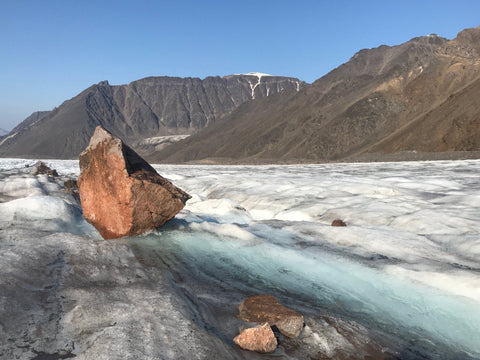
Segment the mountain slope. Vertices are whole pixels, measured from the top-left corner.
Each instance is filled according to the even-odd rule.
[[[112,86],[106,81],[92,86],[48,113],[29,117],[12,131],[11,135],[0,142],[0,156],[59,158],[75,158],[86,146],[96,126],[101,125],[130,143],[148,138],[166,135],[191,134],[212,124],[244,102],[280,92],[295,92],[304,87],[305,83],[293,78],[270,76],[254,73],[253,74],[235,75],[224,77],[208,77],[202,80],[197,78],[152,77],[139,80],[126,85]]]
[[[463,150],[480,150],[476,139],[480,138],[477,82],[480,75],[480,28],[463,30],[455,39],[450,41],[435,35],[416,38],[398,46],[391,47],[383,45],[375,49],[361,50],[347,62],[296,94],[277,103],[265,99],[262,105],[254,106],[253,102],[239,107],[224,124],[219,123],[205,131],[165,149],[151,157],[152,161],[175,162],[219,158],[251,162],[259,160],[313,161],[336,160],[367,152],[390,152],[408,150],[428,151]],[[211,143],[210,152],[205,151],[204,146]]]
[[[480,151],[480,79],[477,79],[461,90],[451,95],[442,104],[416,119],[374,145],[369,152],[384,152],[388,153],[409,150],[428,152],[465,151]]]

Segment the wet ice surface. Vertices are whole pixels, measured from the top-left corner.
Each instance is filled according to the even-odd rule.
[[[1,270],[8,267],[10,276],[2,275],[0,303],[10,305],[21,289],[35,299],[24,304],[25,326],[36,328],[25,336],[20,326],[17,335],[7,334],[16,341],[1,343],[0,353],[71,353],[83,358],[97,357],[104,351],[114,351],[121,358],[175,358],[186,356],[201,358],[239,358],[257,356],[237,349],[231,341],[242,324],[235,316],[238,304],[247,296],[262,293],[274,294],[283,303],[304,313],[307,324],[299,340],[280,339],[282,344],[273,356],[315,358],[323,356],[332,358],[395,357],[405,359],[480,358],[480,161],[272,166],[155,166],[158,171],[193,196],[183,211],[163,229],[142,236],[114,241],[101,241],[95,231],[80,218],[74,201],[62,193],[60,186],[46,177],[9,174],[8,169],[34,163],[30,160],[0,160],[0,249],[3,258]],[[64,259],[59,284],[42,291],[31,288],[54,281],[49,271],[33,276],[18,274],[30,263],[24,258],[45,259],[40,266],[50,269],[59,255]],[[62,175],[78,176],[77,163],[72,161],[46,161]],[[0,316],[0,339],[10,328],[12,319]],[[45,298],[58,298],[56,311],[45,309]],[[331,220],[342,218],[349,226],[343,228],[331,227]],[[41,320],[41,311],[59,320],[56,327],[48,320]],[[57,340],[34,335],[55,332]]]

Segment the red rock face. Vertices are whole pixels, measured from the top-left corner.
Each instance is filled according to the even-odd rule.
[[[259,296],[248,297],[239,307],[239,317],[248,322],[253,322],[262,323],[266,322],[271,326],[277,326],[278,330],[285,336],[293,338],[298,337],[303,328],[304,320],[301,314],[293,310],[286,307],[277,301],[276,297],[269,295],[257,295]]]
[[[271,328],[266,322],[265,324],[261,325],[251,328],[245,329],[244,331],[234,338],[234,342],[243,349],[253,351],[264,353],[268,353],[274,351],[277,346],[277,341]]]
[[[95,131],[86,150],[79,157],[81,174],[78,180],[78,185],[84,218],[97,229],[104,239],[109,239],[137,235],[161,226],[176,215],[184,206],[190,196],[159,175],[151,166],[130,148],[99,125]]]

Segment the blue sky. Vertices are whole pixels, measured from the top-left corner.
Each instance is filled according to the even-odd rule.
[[[184,1],[122,0],[111,1],[65,0],[0,0],[0,127],[9,130],[34,111],[52,109],[94,83],[107,80],[112,84],[123,84],[148,76],[203,77],[255,71],[277,75],[292,76],[311,82],[348,60],[357,50],[383,45],[397,45],[414,37],[435,33],[451,40],[461,29],[480,26],[480,0],[435,1],[371,1],[315,0],[278,1],[222,0]]]

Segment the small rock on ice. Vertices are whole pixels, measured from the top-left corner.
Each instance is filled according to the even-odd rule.
[[[277,345],[277,341],[273,332],[271,328],[268,323],[263,323],[265,324],[250,328],[246,329],[234,338],[234,342],[241,348],[246,350],[255,351],[263,353],[267,353],[272,352],[276,349]]]
[[[257,295],[259,296],[248,297],[239,307],[239,317],[245,321],[250,322],[262,323],[266,322],[271,326],[275,325],[282,334],[288,337],[293,338],[298,337],[302,329],[303,329],[304,321],[303,315],[293,310],[286,307],[277,301],[276,297],[269,295]]]
[[[348,225],[342,220],[340,219],[335,219],[334,221],[333,219],[331,226],[340,227],[344,227]]]

